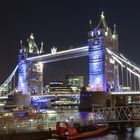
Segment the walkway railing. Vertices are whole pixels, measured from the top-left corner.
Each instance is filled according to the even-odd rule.
[[[140,105],[130,105],[128,106],[123,106],[107,107],[93,107],[93,111],[95,114],[98,121],[111,122],[127,122],[140,121]]]

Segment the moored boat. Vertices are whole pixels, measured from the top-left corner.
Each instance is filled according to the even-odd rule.
[[[56,133],[59,138],[64,138],[68,140],[74,140],[81,139],[89,137],[93,137],[97,136],[102,135],[109,130],[109,126],[107,124],[103,125],[96,125],[93,130],[91,130],[84,132],[78,132],[77,129],[73,128],[75,127],[70,127],[70,125],[66,122],[57,122],[56,127]]]

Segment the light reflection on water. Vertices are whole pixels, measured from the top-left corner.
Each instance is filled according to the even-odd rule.
[[[140,127],[136,127],[138,128],[135,128],[135,132],[133,133],[125,131],[124,131],[120,133],[119,134],[116,130],[115,134],[113,131],[111,134],[111,132],[106,135],[92,138],[87,138],[83,140],[140,140]],[[63,112],[64,114],[62,116],[62,118],[68,118],[72,116],[76,119],[76,118],[80,118],[82,120],[88,120],[93,119],[93,115],[94,117],[93,113],[83,112],[79,112],[76,110],[68,110]]]
[[[140,140],[140,138],[135,138],[133,135],[133,133],[123,132],[125,133],[120,133],[112,134],[110,133],[104,136],[101,136],[93,138],[87,138],[83,140]]]
[[[81,139],[84,140],[140,140],[140,135],[139,131],[140,133],[140,128],[138,128],[137,127],[136,132],[133,133],[129,132],[124,132],[120,133],[116,132],[115,134],[109,133],[106,135],[97,137],[89,138]],[[135,134],[138,130],[138,137],[135,137]],[[57,140],[55,139],[45,139],[48,140]]]
[[[89,138],[83,140],[119,140],[118,136],[113,134],[108,134],[105,136],[93,138]]]
[[[112,134],[110,133],[106,135],[92,138],[87,138],[81,140],[140,140],[140,138],[134,138],[132,133],[129,133],[125,132],[127,133],[123,132],[125,133],[120,133]],[[48,140],[57,140],[55,139],[45,139]]]
[[[86,140],[140,140],[140,127],[137,127],[133,133],[132,132],[124,131],[120,133],[119,131],[119,134],[116,130],[116,133],[110,133],[104,136],[93,138],[83,139]],[[85,120],[89,120],[94,118],[94,117],[93,113],[85,112],[76,112],[80,114],[79,115],[80,119]]]
[[[115,134],[110,133],[104,136],[93,138],[83,139],[86,140],[140,140],[140,127],[136,127],[134,132],[133,133],[131,132],[125,131],[120,133],[120,131],[118,134],[117,130]],[[80,117],[82,120],[93,119],[93,113],[81,112],[80,113]]]

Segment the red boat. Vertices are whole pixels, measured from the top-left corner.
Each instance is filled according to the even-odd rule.
[[[96,125],[94,126],[94,130],[83,132],[78,132],[77,129],[73,128],[75,127],[70,127],[70,125],[66,122],[57,122],[56,127],[56,133],[58,137],[64,139],[64,138],[68,140],[74,140],[81,139],[89,137],[93,137],[98,136],[103,134],[109,130],[109,126],[107,125]]]

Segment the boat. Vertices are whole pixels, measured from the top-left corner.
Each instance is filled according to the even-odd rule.
[[[56,135],[54,136],[59,136],[57,137],[61,139],[72,140],[83,139],[85,138],[98,136],[102,135],[109,130],[109,125],[107,124],[99,124],[93,125],[92,129],[90,131],[88,128],[88,131],[80,132],[75,128],[73,127],[69,127],[71,126],[67,123],[69,122],[57,122],[56,125]]]

